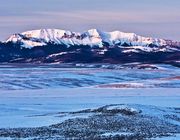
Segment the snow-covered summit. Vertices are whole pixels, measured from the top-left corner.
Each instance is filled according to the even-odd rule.
[[[109,32],[105,32],[97,29],[91,29],[82,33],[63,30],[57,29],[39,29],[41,30],[36,30],[28,31],[21,33],[15,34],[9,37],[6,42],[18,42],[22,43],[22,46],[30,48],[36,46],[41,46],[45,45],[50,42],[52,43],[59,44],[64,44],[68,46],[71,45],[88,45],[92,46],[95,45],[101,47],[102,47],[104,43],[109,44],[109,46],[115,45],[119,45],[120,46],[125,43],[131,46],[147,46],[151,45],[162,46],[166,45],[177,44],[178,43],[169,40],[159,39],[148,37],[144,37],[137,35],[134,33],[126,33],[118,31]]]

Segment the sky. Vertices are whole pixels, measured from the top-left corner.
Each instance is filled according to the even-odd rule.
[[[39,29],[50,28],[63,29],[73,31],[82,32],[94,28],[105,31],[112,31],[117,30],[125,32],[134,32],[137,34],[144,36],[149,36],[158,38],[171,39],[175,40],[180,41],[180,0],[0,0],[0,40],[4,41],[12,34],[30,30]]]

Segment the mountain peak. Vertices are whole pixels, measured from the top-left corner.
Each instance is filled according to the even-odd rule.
[[[101,31],[98,29],[91,29],[87,31],[90,35],[95,36],[99,36],[99,34],[103,31]]]
[[[65,32],[67,34],[73,34],[71,33],[73,32],[64,30],[56,29],[38,29],[40,30],[35,30],[23,32],[22,34],[26,36],[26,37],[30,37],[31,39],[31,37],[36,38],[46,39],[48,41],[52,38],[62,38],[60,37],[64,36]]]

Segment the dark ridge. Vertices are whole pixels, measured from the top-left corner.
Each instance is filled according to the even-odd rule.
[[[128,44],[121,44],[124,46],[123,48],[118,46],[119,45],[113,46],[109,46],[109,44],[105,42],[104,43],[104,47],[100,48],[96,46],[80,45],[66,46],[68,45],[60,44],[48,43],[47,45],[43,46],[39,46],[31,48],[26,48],[21,46],[23,45],[19,42],[16,43],[10,42],[6,43],[0,43],[0,63],[5,63],[3,62],[12,63],[51,63],[55,62],[68,63],[72,62],[77,63],[75,62],[82,63],[129,63],[133,62],[152,63],[166,63],[174,65],[179,67],[179,65],[178,61],[180,61],[180,51],[163,51],[165,52],[160,51],[154,52],[156,51],[148,52],[147,52],[137,49],[137,52],[128,52],[124,53],[123,51],[127,50],[126,45],[128,48]],[[156,47],[158,46],[154,46],[150,45],[149,47]],[[160,48],[167,47],[165,46],[161,46]],[[56,54],[57,55],[52,55],[52,54]]]

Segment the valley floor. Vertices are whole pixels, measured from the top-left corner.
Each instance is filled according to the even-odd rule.
[[[150,64],[131,63],[131,64],[116,65],[110,64],[51,64],[47,65],[27,64],[4,64],[0,65],[0,140],[53,140],[74,139],[93,140],[102,139],[107,140],[111,139],[137,140],[149,139],[154,140],[178,140],[180,136],[180,72],[179,68],[174,66],[161,64],[154,65]]]

